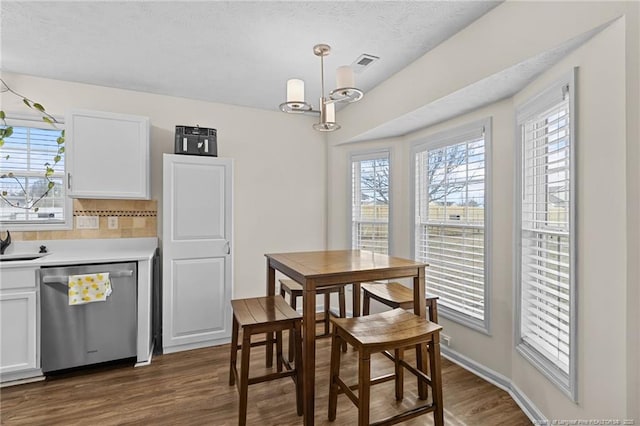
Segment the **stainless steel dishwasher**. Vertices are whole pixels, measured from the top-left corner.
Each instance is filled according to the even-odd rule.
[[[43,267],[40,271],[41,313],[41,357],[42,369],[44,373],[75,367],[132,357],[136,357],[137,325],[137,262],[97,264],[61,267]],[[109,272],[112,292],[105,301],[76,305],[69,305],[68,290],[68,276]]]

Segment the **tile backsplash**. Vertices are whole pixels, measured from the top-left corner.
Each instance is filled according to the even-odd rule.
[[[11,232],[12,239],[16,241],[66,239],[115,238],[157,237],[157,200],[111,200],[75,199],[73,203],[73,229],[56,231],[37,231]],[[88,217],[98,217],[98,229],[78,229],[78,223]],[[109,221],[110,217],[112,222],[110,227]]]

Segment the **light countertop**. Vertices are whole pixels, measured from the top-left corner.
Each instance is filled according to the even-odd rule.
[[[41,245],[46,245],[48,254],[40,258],[31,260],[0,261],[0,268],[9,268],[31,266],[39,267],[46,266],[112,262],[131,261],[151,261],[158,244],[158,238],[121,238],[119,239],[93,239],[71,240],[23,241],[15,242],[7,248],[4,255],[31,254],[38,253]]]

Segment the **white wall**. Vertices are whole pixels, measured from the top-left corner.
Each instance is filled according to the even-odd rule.
[[[627,300],[628,316],[627,320],[628,328],[628,340],[629,344],[627,360],[628,376],[628,392],[627,403],[630,408],[629,418],[635,418],[637,423],[640,418],[640,219],[640,78],[640,3],[635,1],[625,17],[627,30],[626,37],[626,63],[627,71],[626,82],[627,104],[626,118],[627,130],[627,200],[628,212],[627,216],[628,236],[628,291]]]
[[[639,279],[637,262],[640,243],[638,225],[640,142],[638,138],[638,56],[638,4],[634,2],[506,2],[369,93],[360,104],[350,106],[340,113],[345,132],[330,135],[329,165],[329,247],[342,248],[348,241],[346,184],[348,180],[347,160],[349,152],[384,146],[391,148],[393,189],[400,182],[401,190],[395,193],[393,206],[394,254],[410,254],[409,229],[399,223],[410,218],[409,148],[411,143],[433,133],[489,116],[493,119],[493,207],[491,243],[492,288],[491,299],[492,330],[490,337],[443,319],[444,333],[452,337],[452,349],[506,380],[522,398],[547,419],[634,419],[639,422],[638,321]],[[513,222],[515,106],[575,67],[580,67],[577,80],[578,288],[578,404],[571,401],[514,349],[513,310]],[[530,57],[535,56],[612,19],[611,25],[539,77],[514,97],[400,138],[343,145],[346,140]]]
[[[518,104],[541,90],[574,66],[579,66],[576,88],[577,132],[576,138],[577,168],[577,232],[578,352],[578,404],[572,404],[554,387],[549,385],[524,359],[514,352],[511,380],[546,413],[561,413],[564,419],[589,418],[611,419],[620,418],[627,413],[627,350],[626,295],[627,289],[626,208],[625,63],[625,21],[620,19],[546,73],[515,97],[514,103]]]
[[[159,218],[159,233],[161,233],[162,183],[162,153],[172,153],[175,125],[197,125],[218,128],[218,156],[234,159],[234,281],[234,298],[265,295],[266,266],[264,253],[297,250],[324,249],[326,237],[325,213],[326,199],[326,147],[323,136],[311,129],[312,118],[282,114],[274,108],[274,112],[199,101],[19,75],[4,72],[2,77],[11,88],[42,103],[52,113],[63,117],[68,108],[81,108],[149,116],[151,123],[151,184],[152,198],[158,200]],[[4,95],[2,109],[9,113],[13,111],[24,114],[25,108],[18,99]]]

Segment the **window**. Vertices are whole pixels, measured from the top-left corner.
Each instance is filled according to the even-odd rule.
[[[488,285],[488,241],[487,237],[488,209],[490,125],[489,119],[436,135],[423,142],[414,145],[412,152],[414,161],[414,259],[430,264],[427,270],[427,292],[440,297],[439,302],[443,316],[484,332],[489,332]]]
[[[58,142],[61,130],[54,128],[43,122],[24,120],[7,120],[7,124],[13,127],[13,134],[4,140],[4,145],[0,147],[1,163],[1,171],[0,188],[3,198],[0,202],[0,222],[12,230],[39,230],[68,228],[70,224],[71,209],[70,202],[66,195],[64,148],[60,149]],[[60,157],[52,175],[46,176],[47,164],[54,165],[56,155]],[[33,205],[32,209],[24,208]]]
[[[564,80],[518,108],[517,117],[519,140],[517,155],[517,220],[517,242],[516,273],[518,305],[517,347],[520,352],[570,396],[575,399],[575,271],[575,225],[574,133],[573,100],[571,94],[573,86],[573,77]]]
[[[390,204],[389,181],[389,151],[379,151],[365,154],[356,154],[351,156],[351,170],[352,186],[351,197],[352,201],[351,224],[351,248],[366,250],[384,254],[389,253],[389,208]]]

